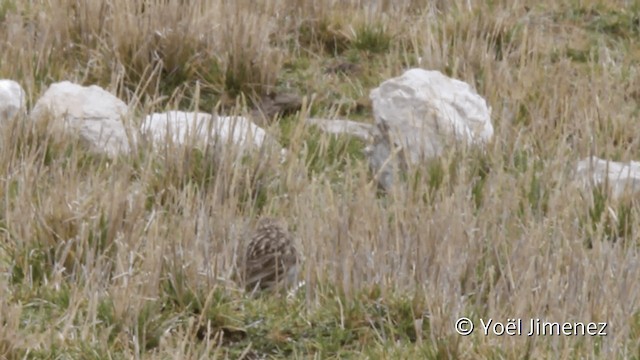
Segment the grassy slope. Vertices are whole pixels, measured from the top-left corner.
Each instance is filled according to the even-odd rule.
[[[614,202],[601,193],[581,194],[571,181],[571,170],[578,159],[592,154],[616,160],[639,159],[638,110],[640,11],[615,0],[559,2],[548,0],[523,2],[501,1],[380,1],[380,8],[359,6],[355,1],[266,1],[257,6],[251,1],[129,1],[115,2],[55,0],[49,2],[0,0],[0,77],[21,81],[33,103],[49,82],[66,79],[106,87],[142,112],[175,107],[244,112],[261,94],[296,91],[307,97],[303,114],[285,117],[270,129],[291,151],[284,165],[273,159],[245,159],[243,166],[211,160],[206,152],[175,149],[159,154],[143,148],[134,156],[109,161],[83,152],[77,145],[45,131],[21,126],[23,118],[3,127],[0,144],[0,249],[0,358],[232,358],[270,355],[283,358],[640,358],[638,227],[637,203],[630,199]],[[299,121],[307,113],[372,121],[367,92],[381,81],[414,66],[438,70],[473,84],[492,106],[496,138],[485,153],[457,152],[408,173],[406,190],[385,196],[376,193],[362,158],[362,142],[320,135]],[[300,239],[305,258],[303,274],[308,285],[294,297],[249,299],[231,282],[249,221],[261,212],[286,218]],[[551,321],[607,321],[609,332],[604,338],[456,335],[452,325],[460,315],[478,319],[541,318]],[[349,75],[325,71],[348,61],[359,64]]]

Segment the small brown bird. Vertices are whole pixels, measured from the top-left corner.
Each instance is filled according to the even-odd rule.
[[[273,218],[265,217],[260,220],[248,246],[245,258],[245,283],[247,292],[262,291],[272,291],[290,288],[297,281],[299,256],[293,238],[284,224]]]

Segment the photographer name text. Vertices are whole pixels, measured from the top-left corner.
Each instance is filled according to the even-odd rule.
[[[552,322],[537,318],[526,320],[516,318],[507,320],[506,322],[496,321],[492,319],[479,319],[476,324],[469,318],[464,317],[457,320],[455,324],[455,329],[460,335],[467,336],[478,330],[485,336],[493,335],[496,336],[599,336],[607,336],[607,322]]]

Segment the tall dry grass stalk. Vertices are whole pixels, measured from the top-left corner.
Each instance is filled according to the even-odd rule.
[[[115,356],[127,358],[184,357],[235,357],[271,350],[290,357],[329,356],[463,358],[584,358],[638,356],[639,310],[638,216],[635,199],[616,202],[598,193],[583,193],[571,181],[576,160],[591,154],[616,160],[637,159],[639,152],[637,116],[637,16],[624,1],[585,1],[565,6],[556,2],[398,1],[177,1],[18,1],[0,0],[0,77],[20,80],[33,104],[48,83],[64,80],[103,85],[144,112],[174,105],[211,111],[228,102],[241,114],[250,106],[237,99],[294,89],[307,97],[301,114],[281,119],[269,130],[290,148],[286,161],[256,156],[220,159],[203,149],[187,150],[171,146],[159,152],[143,146],[132,156],[109,160],[85,153],[78,144],[28,124],[23,116],[1,128],[0,171],[0,358]],[[373,86],[411,66],[435,69],[473,84],[492,106],[495,139],[484,152],[461,150],[409,171],[401,187],[387,194],[377,193],[357,142],[331,138],[304,126],[303,118],[311,113],[341,114],[372,121],[370,109],[357,106]],[[300,239],[306,285],[287,306],[274,299],[246,300],[234,280],[250,226],[260,213],[284,218]],[[456,335],[452,324],[461,316],[499,321],[515,318],[609,323],[607,337],[559,336],[510,336]],[[398,340],[370,322],[372,314],[396,300],[409,308],[407,317],[425,320],[411,332],[422,342]],[[358,346],[345,339],[337,349],[327,345],[344,330],[369,331]],[[324,70],[335,61],[355,61],[361,68],[352,75],[329,74]],[[311,337],[324,326],[332,330],[318,338]],[[382,323],[395,324],[401,321],[388,314]],[[202,336],[208,326],[215,335]]]

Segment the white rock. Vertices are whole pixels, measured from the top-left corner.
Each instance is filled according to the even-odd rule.
[[[446,76],[439,72],[420,69],[412,69],[405,72],[402,76],[385,81],[377,88],[372,90],[370,96],[373,106],[376,123],[384,122],[409,152],[411,161],[416,162],[424,157],[431,158],[439,155],[451,141],[472,144],[487,143],[494,133],[490,118],[491,112],[484,99],[475,92],[469,84]]]
[[[345,134],[359,138],[366,141],[371,139],[374,126],[370,124],[362,123],[348,120],[334,119],[308,118],[306,122],[317,127],[325,132],[338,135]]]
[[[251,148],[260,148],[266,144],[278,144],[275,140],[270,138],[265,130],[244,117],[238,116],[214,116],[210,114],[178,111],[171,111],[163,113],[156,113],[146,116],[141,126],[141,132],[147,136],[151,137],[156,144],[165,144],[170,141],[178,145],[193,145],[198,146],[208,144],[211,140],[220,144],[233,144],[238,146],[242,149]]]
[[[610,190],[613,198],[618,198],[625,194],[637,194],[640,190],[640,162],[631,161],[628,163],[622,163],[601,159],[594,156],[579,161],[576,168],[576,179],[581,182],[585,188],[606,184]]]
[[[91,151],[112,156],[130,152],[129,141],[122,120],[127,115],[128,109],[126,104],[115,96],[96,85],[86,87],[66,81],[50,85],[44,94],[37,102],[31,114],[32,121],[41,121],[48,118],[56,124],[62,125],[66,133],[79,136],[82,141],[88,145]]]
[[[374,137],[374,144],[368,150],[370,165],[375,172],[383,172],[391,170],[375,168],[377,165],[386,163],[392,165],[394,161],[385,161],[396,147],[400,147],[407,163],[416,164],[424,160],[438,156],[448,149],[460,145],[483,145],[493,137],[493,127],[491,121],[491,111],[484,99],[476,93],[470,85],[464,82],[450,78],[437,71],[429,71],[421,69],[412,69],[405,72],[402,76],[390,79],[384,82],[370,93],[376,123],[380,136]],[[371,156],[383,157],[385,159],[372,159]],[[380,184],[387,189],[389,184]]]
[[[16,81],[0,79],[0,123],[1,123],[10,119],[17,115],[18,113],[25,112],[25,93],[22,87]]]

